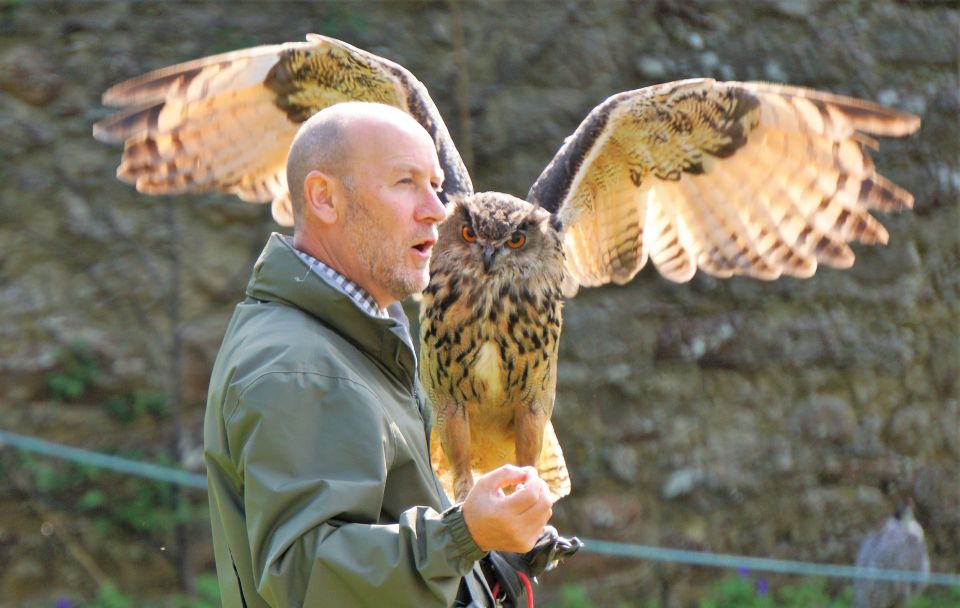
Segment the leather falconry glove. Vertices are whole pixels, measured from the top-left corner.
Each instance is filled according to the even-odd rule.
[[[503,607],[521,606],[520,600],[527,596],[527,606],[532,606],[532,589],[529,582],[536,582],[536,577],[545,572],[553,569],[562,561],[577,552],[584,545],[577,537],[567,538],[560,536],[555,528],[548,525],[531,550],[523,554],[491,551],[485,561],[493,575],[495,594]]]

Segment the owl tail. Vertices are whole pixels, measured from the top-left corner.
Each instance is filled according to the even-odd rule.
[[[547,484],[555,499],[562,498],[571,492],[570,478],[560,445],[551,422],[547,421],[544,431],[543,443],[536,467],[541,477]]]

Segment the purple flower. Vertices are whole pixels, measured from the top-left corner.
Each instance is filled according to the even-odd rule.
[[[750,574],[750,569],[745,566],[740,566],[737,571],[739,577],[744,578],[749,578]]]
[[[756,582],[756,591],[757,595],[762,597],[769,595],[769,581],[764,577],[759,577]]]
[[[55,608],[71,608],[71,603],[69,599],[65,598],[58,598],[55,604]]]

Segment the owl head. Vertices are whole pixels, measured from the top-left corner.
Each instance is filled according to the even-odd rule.
[[[449,215],[439,227],[439,239],[434,251],[432,265],[447,265],[454,263],[476,275],[492,278],[528,277],[563,268],[562,240],[558,231],[559,225],[554,216],[542,208],[510,195],[492,192],[483,192],[453,198]]]

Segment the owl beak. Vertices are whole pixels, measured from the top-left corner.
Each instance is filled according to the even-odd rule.
[[[482,251],[485,271],[489,272],[495,261],[498,251],[498,250],[493,247],[485,244],[482,248]]]

